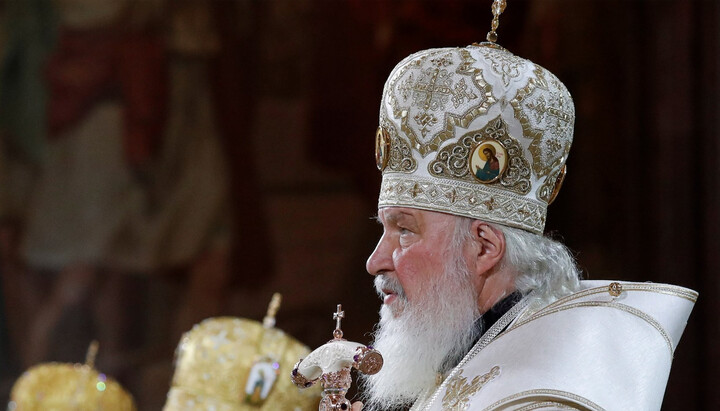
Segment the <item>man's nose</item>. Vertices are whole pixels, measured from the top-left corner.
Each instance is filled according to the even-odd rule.
[[[369,274],[374,275],[379,275],[389,271],[393,271],[394,269],[392,258],[392,247],[385,233],[378,242],[377,246],[369,257],[366,263],[366,269]]]

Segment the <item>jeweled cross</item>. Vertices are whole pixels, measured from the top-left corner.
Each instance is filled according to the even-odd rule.
[[[342,305],[338,303],[337,307],[337,311],[333,314],[333,319],[336,320],[336,328],[333,333],[334,337],[340,339],[338,338],[342,338],[341,321],[345,318],[345,314],[342,310]]]

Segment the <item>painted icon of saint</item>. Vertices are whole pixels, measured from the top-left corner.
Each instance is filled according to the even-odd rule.
[[[248,380],[245,386],[245,403],[258,406],[263,404],[268,397],[273,386],[277,379],[277,371],[279,368],[279,364],[261,360],[255,364],[250,371]]]
[[[382,171],[387,164],[389,154],[390,146],[389,136],[385,130],[384,131],[381,126],[376,133],[376,148],[375,155],[377,168]]]
[[[481,169],[477,164],[475,173],[476,177],[482,181],[491,181],[498,177],[500,170],[500,162],[496,155],[496,149],[492,145],[488,144],[480,148],[480,158],[486,162]]]

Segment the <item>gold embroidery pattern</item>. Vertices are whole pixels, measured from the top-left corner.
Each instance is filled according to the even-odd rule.
[[[385,170],[389,170],[406,173],[413,173],[417,168],[417,161],[412,157],[411,149],[408,143],[398,135],[396,128],[392,122],[388,121],[383,114],[381,122],[381,126],[390,134],[390,143],[389,158]]]
[[[605,411],[602,407],[584,397],[565,391],[549,389],[537,389],[533,390],[529,390],[517,393],[498,401],[487,407],[483,411],[495,410],[516,400],[523,398],[545,396],[559,397],[576,403],[585,407],[589,410],[598,411]]]
[[[511,81],[520,77],[524,71],[524,66],[531,63],[529,61],[515,55],[504,49],[497,49],[485,47],[479,47],[478,49],[485,59],[489,60],[491,69],[502,78],[503,84],[507,87],[509,86]]]
[[[475,61],[467,50],[463,49],[443,50],[427,50],[411,56],[412,60],[393,73],[387,85],[389,91],[383,94],[392,110],[392,116],[400,121],[401,130],[407,137],[412,145],[423,157],[435,150],[446,140],[454,137],[455,126],[466,127],[473,119],[487,112],[488,107],[495,102],[491,87],[483,78],[481,69],[471,66]],[[452,72],[466,77],[454,82]]]
[[[462,371],[451,379],[448,383],[445,394],[443,398],[443,411],[466,411],[469,405],[469,399],[479,391],[489,382],[496,378],[500,373],[500,367],[494,366],[488,373],[481,375],[475,376],[469,384],[466,377],[462,376]]]
[[[539,67],[534,70],[535,78],[530,80],[524,88],[519,90],[511,102],[516,115],[522,125],[524,136],[532,140],[529,150],[533,157],[533,170],[540,177],[549,174],[552,169],[564,162],[569,152],[573,132],[575,113],[574,106],[570,95],[560,81],[550,72]]]
[[[563,168],[560,167],[553,171],[550,175],[545,181],[538,189],[536,194],[537,198],[548,203],[549,204],[553,198],[552,195],[554,191]]]
[[[529,317],[517,322],[504,332],[509,332],[523,325],[542,317],[559,312],[568,310],[579,307],[605,307],[617,309],[629,313],[643,320],[656,329],[668,346],[671,359],[675,348],[670,337],[659,322],[647,314],[633,307],[623,304],[611,302],[595,301],[583,301],[565,305],[549,309],[544,309],[535,313]],[[607,293],[607,288],[604,289]]]
[[[549,410],[555,410],[559,409],[564,410],[578,410],[578,408],[559,402],[554,401],[537,401],[516,410],[514,411],[529,411],[542,409]]]
[[[527,194],[531,188],[530,176],[531,172],[530,165],[523,155],[523,150],[519,143],[507,133],[507,125],[499,115],[480,130],[468,133],[459,139],[457,143],[448,145],[441,150],[434,161],[428,166],[428,170],[431,175],[465,180],[471,183],[475,182],[468,165],[472,148],[486,140],[493,139],[504,145],[508,155],[508,166],[499,181],[488,185],[500,185],[517,193],[523,195]],[[495,207],[489,206],[490,211]]]
[[[693,303],[697,302],[698,293],[689,289],[677,286],[665,284],[645,283],[639,283],[623,282],[622,285],[625,291],[653,292],[661,294],[669,295],[685,299]],[[605,286],[589,288],[562,298],[557,300],[544,308],[543,310],[553,308],[562,305],[571,301],[579,299],[596,294],[603,294],[607,293],[608,288],[606,284]]]
[[[440,393],[446,389],[449,382],[457,375],[462,372],[464,366],[476,356],[480,351],[497,338],[500,333],[525,309],[533,298],[535,292],[532,291],[506,313],[493,325],[484,333],[480,339],[453,370],[439,388],[435,390],[429,399],[425,400],[417,406],[413,406],[412,410],[421,409],[427,411],[437,399]]]
[[[545,222],[546,204],[531,200],[505,190],[479,184],[454,181],[448,184],[438,182],[434,179],[424,179],[416,177],[405,177],[401,175],[385,174],[383,177],[378,206],[404,206],[442,212],[451,213],[502,224],[526,230],[539,234],[543,232]]]
[[[533,312],[526,316],[520,318],[509,328],[504,332],[509,332],[518,327],[543,316],[575,307],[600,306],[604,306],[621,310],[638,317],[644,320],[656,329],[665,340],[670,350],[671,358],[675,348],[670,337],[661,325],[653,318],[645,313],[625,304],[620,304],[609,301],[583,301],[572,303],[573,301],[599,294],[607,294],[608,290],[608,285],[590,288],[562,298],[557,300],[539,311]],[[649,292],[673,296],[678,298],[682,298],[693,303],[697,301],[698,293],[692,290],[682,287],[665,284],[622,282],[622,288],[624,292]]]

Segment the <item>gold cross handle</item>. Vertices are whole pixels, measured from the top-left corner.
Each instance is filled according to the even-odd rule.
[[[496,31],[499,25],[499,17],[505,9],[507,4],[506,0],[494,0],[492,6],[493,19],[491,25],[491,30],[486,37],[489,42],[495,43],[499,39]]]
[[[99,343],[97,340],[93,340],[90,344],[86,355],[85,365],[90,368],[94,368],[94,366],[97,355],[99,348]]]
[[[276,292],[273,295],[270,303],[268,307],[267,313],[263,320],[263,326],[266,328],[271,328],[275,326],[276,322],[275,318],[280,306],[282,299],[281,294]]]
[[[334,331],[333,330],[333,335],[335,339],[342,339],[343,335],[343,333],[341,329],[341,321],[345,318],[345,314],[342,310],[342,305],[338,303],[337,307],[337,311],[333,314],[333,319],[336,320],[336,327]]]

